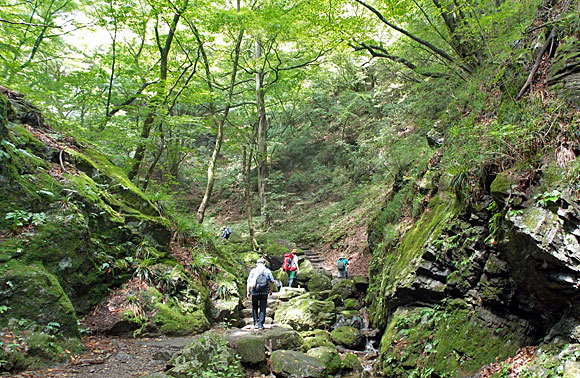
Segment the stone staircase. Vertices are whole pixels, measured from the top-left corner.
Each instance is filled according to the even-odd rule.
[[[317,251],[309,249],[305,249],[307,250],[303,250],[305,255],[302,257],[310,261],[313,266],[314,269],[326,269],[324,266],[324,258]]]
[[[242,303],[242,308],[240,312],[240,326],[244,329],[252,328],[253,324],[252,307],[252,302],[251,298],[246,298]],[[275,291],[268,299],[264,328],[271,328],[273,324],[273,318],[275,310],[281,301],[278,299],[279,293]]]
[[[293,297],[306,293],[304,288],[293,288],[283,287],[280,292],[274,292],[268,299],[264,328],[268,329],[272,328],[276,325],[273,321],[275,311],[280,304],[289,300]],[[246,298],[242,303],[242,308],[240,312],[240,322],[239,326],[243,329],[250,329],[253,327],[252,304],[251,299]]]

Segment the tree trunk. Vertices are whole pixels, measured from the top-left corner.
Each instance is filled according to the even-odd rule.
[[[165,96],[165,89],[167,77],[168,65],[168,57],[174,37],[176,29],[182,14],[186,9],[188,4],[188,0],[186,0],[181,10],[175,13],[167,36],[162,46],[158,31],[158,24],[155,28],[155,33],[157,45],[160,53],[160,85],[155,96],[151,102],[151,110],[148,114],[144,122],[141,136],[141,140],[134,155],[135,163],[128,175],[129,179],[133,180],[138,174],[146,152],[147,146],[147,139],[149,138],[151,129],[157,118],[156,116]]]
[[[217,127],[217,134],[213,152],[210,160],[208,164],[208,180],[203,197],[197,212],[197,221],[199,224],[203,223],[205,213],[211,197],[215,180],[215,172],[219,155],[223,141],[224,127],[231,106],[237,73],[242,40],[243,39],[244,29],[242,28],[239,33],[236,43],[235,49],[233,66],[229,88],[226,106],[224,113],[220,120],[217,116],[214,102],[210,104],[213,119]],[[212,79],[209,61],[198,33],[196,33],[200,49],[202,49],[202,57],[203,59],[210,92],[213,91],[212,83]],[[239,10],[239,1],[238,3],[238,12]]]
[[[244,192],[245,196],[246,208],[246,214],[248,225],[250,237],[251,248],[255,251],[259,250],[259,245],[257,242],[255,235],[255,229],[253,224],[252,211],[252,204],[251,175],[251,164],[253,155],[251,146],[244,146],[243,153],[243,158],[245,181]]]
[[[257,159],[258,185],[258,193],[260,201],[260,214],[265,217],[264,223],[269,224],[269,218],[267,210],[266,185],[266,180],[268,172],[267,165],[267,122],[265,106],[263,82],[264,74],[262,69],[258,69],[255,75],[256,95],[256,102],[258,118],[257,127],[257,144],[258,148]],[[262,51],[261,46],[257,40],[255,43],[255,58],[258,59],[262,56]]]

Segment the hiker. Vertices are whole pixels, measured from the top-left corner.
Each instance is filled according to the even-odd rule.
[[[221,234],[222,241],[224,241],[224,242],[228,240],[232,232],[231,231],[228,226],[224,226],[222,229]]]
[[[348,273],[347,269],[348,261],[345,256],[344,254],[341,254],[338,259],[337,262],[338,278],[348,278]]]
[[[299,268],[297,252],[298,252],[295,248],[290,252],[284,254],[283,259],[282,270],[288,274],[289,279],[289,283],[288,287],[292,287],[292,282],[293,284],[294,279],[299,272]]]
[[[265,265],[266,260],[262,258],[259,258],[256,263],[256,267],[251,270],[247,282],[247,297],[252,299],[252,310],[254,325],[254,327],[263,330],[266,316],[267,300],[268,296],[272,294],[274,282],[273,276],[270,270]]]

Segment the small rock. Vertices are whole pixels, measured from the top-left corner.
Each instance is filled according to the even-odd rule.
[[[171,359],[172,355],[172,354],[166,351],[158,351],[153,354],[153,358],[154,360],[163,361],[167,361]]]

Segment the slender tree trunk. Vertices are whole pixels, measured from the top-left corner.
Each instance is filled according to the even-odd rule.
[[[267,208],[266,187],[266,180],[268,172],[267,165],[267,121],[265,107],[263,82],[264,74],[262,70],[258,69],[255,75],[256,95],[256,102],[258,118],[257,127],[257,144],[258,148],[257,157],[258,185],[258,193],[260,201],[260,214],[265,217],[264,223],[269,223]],[[262,48],[257,40],[255,43],[255,58],[258,59],[262,56]]]
[[[151,178],[154,170],[160,159],[166,147],[165,139],[162,135],[161,142],[161,144],[157,153],[154,158],[154,159],[149,168],[144,180],[143,190],[146,190],[150,181]],[[163,132],[162,129],[161,132]]]
[[[147,145],[147,139],[149,138],[152,126],[157,119],[157,114],[165,96],[166,85],[168,66],[168,57],[175,34],[176,29],[182,14],[187,8],[188,0],[186,0],[182,8],[175,13],[167,37],[162,45],[158,30],[158,26],[155,27],[155,33],[157,45],[160,53],[160,74],[159,87],[155,96],[151,102],[151,109],[146,118],[143,125],[143,129],[141,135],[141,140],[135,152],[134,157],[135,162],[131,170],[128,174],[128,178],[132,180],[137,176],[146,153]]]
[[[208,179],[205,191],[197,212],[197,221],[199,224],[203,223],[205,213],[211,197],[215,180],[215,174],[217,162],[223,141],[224,127],[230,109],[233,96],[238,67],[241,45],[244,32],[243,27],[239,33],[236,43],[235,49],[233,66],[225,110],[221,118],[217,117],[215,105],[212,101],[211,106],[212,117],[217,127],[216,141],[214,147],[208,166]],[[212,79],[209,61],[202,44],[199,35],[196,33],[202,54],[203,59],[210,91],[212,91]],[[240,6],[238,0],[238,12]]]
[[[109,79],[109,86],[107,95],[107,99],[105,112],[105,116],[109,118],[111,104],[113,81],[114,81],[116,65],[116,49],[117,29],[118,29],[116,17],[113,17],[114,21],[114,30],[112,40],[112,54],[111,73]],[[98,129],[102,131],[105,129],[106,123],[101,123]],[[110,10],[113,12],[113,9]],[[112,2],[111,5],[112,8]]]
[[[259,250],[259,245],[257,242],[255,235],[255,229],[253,224],[252,211],[252,201],[251,178],[251,166],[253,155],[251,146],[244,146],[243,153],[244,172],[245,178],[245,184],[244,188],[246,207],[246,214],[248,225],[250,237],[251,248],[255,251]]]

